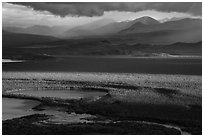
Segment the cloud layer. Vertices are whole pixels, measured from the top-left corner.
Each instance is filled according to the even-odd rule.
[[[168,12],[178,12],[189,13],[193,15],[200,16],[202,15],[202,3],[200,2],[162,2],[164,3],[158,2],[148,2],[144,3],[140,2],[133,2],[135,3],[129,2],[119,2],[121,3],[115,2],[100,2],[94,3],[86,2],[82,3],[82,2],[78,3],[74,3],[66,2],[68,3],[63,2],[51,3],[52,2],[47,3],[43,2],[17,2],[12,4],[15,4],[22,5],[30,7],[38,11],[47,11],[55,15],[63,17],[68,16],[86,16],[90,17],[97,16],[101,16],[103,15],[105,11],[127,11],[134,12],[146,10],[154,10]]]

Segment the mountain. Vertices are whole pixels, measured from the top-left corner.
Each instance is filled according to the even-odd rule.
[[[147,25],[155,25],[160,24],[160,22],[153,18],[148,16],[144,16],[140,18],[139,18],[134,21],[134,23],[139,23]]]
[[[130,21],[128,21],[116,22],[112,20],[106,19],[99,20],[85,25],[79,26],[68,31],[63,34],[63,36],[70,37],[88,36],[93,36],[108,35],[112,34],[117,33],[122,30],[127,28],[134,24],[134,23],[139,22],[143,23],[147,25],[154,24],[159,24],[160,22],[150,17],[146,16],[144,17]]]
[[[70,26],[56,26],[50,27],[37,25],[26,28],[8,27],[3,27],[3,29],[9,32],[13,32],[29,34],[33,34],[49,36],[53,36],[66,39],[75,38],[80,39],[89,37],[90,38],[94,38],[101,37],[109,39],[115,39],[115,41],[122,41],[125,43],[129,43],[133,44],[135,43],[158,44],[170,44],[178,42],[185,42],[190,43],[197,42],[202,40],[202,19],[195,19],[187,18],[178,20],[172,20],[167,22],[161,23],[153,18],[147,16],[143,16],[145,17],[138,18],[134,20],[128,21],[117,22],[113,20],[109,19],[103,19],[99,20],[73,28],[70,28]]]
[[[59,40],[59,39],[54,37],[48,36],[37,35],[31,34],[14,33],[5,31],[3,29],[2,34],[2,46],[5,48],[16,47],[29,45],[34,44],[47,42],[51,42]]]
[[[60,39],[54,38],[56,37],[38,35],[30,34],[14,33],[3,31],[2,32],[2,54],[3,58],[14,59],[33,59],[31,60],[45,59],[52,58],[52,57],[47,55],[42,52],[37,51],[33,50],[32,46],[35,45],[35,46],[38,45],[38,47],[43,47],[45,43],[49,45],[49,43],[52,43],[59,40]]]
[[[185,30],[193,28],[199,28],[203,26],[201,26],[202,24],[202,20],[198,19],[194,19],[186,18],[187,19],[175,20],[177,21],[172,21],[161,23],[151,23],[151,24],[144,21],[140,22],[137,22],[128,28],[121,31],[120,33],[138,33],[151,32],[156,31],[173,30]]]
[[[142,17],[140,18],[135,20],[134,23],[134,24],[127,28],[123,30],[120,31],[123,33],[136,33],[147,32],[147,30],[154,28],[156,27],[154,26],[160,26],[161,23],[158,21],[150,17],[144,16],[146,17]]]
[[[138,43],[142,43],[163,44],[167,44],[179,42],[185,42],[189,43],[201,41],[202,39],[202,20],[200,19],[195,19],[185,18],[187,19],[175,20],[177,21],[172,21],[156,24],[149,24],[147,25],[140,22],[137,22],[128,28],[123,30],[118,33],[118,37],[123,37],[124,39],[127,38],[126,41],[131,41],[131,39],[138,42]]]
[[[174,43],[170,45],[167,45],[162,48],[162,50],[167,51],[168,51],[168,53],[174,54],[189,55],[198,55],[202,56],[202,41],[198,41],[200,42],[192,43],[186,43],[180,42]]]
[[[79,40],[71,39],[65,40],[54,38],[56,37],[45,36],[26,34],[22,34],[14,33],[3,31],[2,41],[3,55],[4,58],[17,59],[45,59],[53,57],[57,55],[63,56],[72,55],[104,55],[117,55],[140,56],[152,56],[175,55],[195,55],[202,56],[202,42],[188,43],[184,42],[180,42],[169,44],[155,44],[159,43],[163,40],[156,39],[156,41],[154,44],[149,40],[155,40],[156,37],[154,37],[155,33],[149,33],[145,35],[138,35],[139,38],[135,38],[135,33],[133,38],[129,36],[131,35],[127,35],[127,37],[117,37],[117,39],[110,37],[105,38],[103,37],[94,38],[78,39]],[[158,32],[157,36],[161,37]],[[161,35],[164,35],[163,31]],[[130,40],[132,38],[133,42]],[[174,40],[170,41],[173,42]]]
[[[30,27],[26,28],[26,29],[25,31],[30,34],[46,35],[58,37],[58,35],[60,35],[71,28],[70,26],[51,26],[53,27],[38,25],[37,25]]]
[[[35,25],[30,27],[29,27],[25,29],[25,32],[30,34],[34,34],[49,35],[54,35],[55,33],[52,29],[52,28],[48,26],[39,25]]]
[[[57,26],[52,26],[52,29],[55,33],[55,35],[53,36],[57,37],[66,31],[70,30],[72,27],[73,26],[65,25],[57,25],[59,26],[55,25]]]
[[[147,25],[160,24],[160,22],[150,17],[146,16],[145,16],[141,18],[140,18],[130,21],[128,21],[116,22],[105,25],[99,28],[94,30],[96,32],[97,32],[98,35],[102,35],[111,34],[117,33],[123,30],[124,29],[126,29],[130,27],[136,23],[139,23]]]
[[[3,31],[4,30],[8,32],[20,33],[24,33],[25,29],[24,31],[25,28],[18,27],[10,26],[11,27],[6,26],[8,27],[3,27]]]
[[[93,30],[102,26],[115,22],[115,20],[111,19],[105,19],[107,18],[103,19],[97,20],[87,24],[79,26],[76,28],[78,29]]]
[[[85,29],[81,29],[75,28],[76,29],[72,29],[65,32],[58,37],[65,38],[81,38],[89,36],[93,36],[96,35],[93,31]]]
[[[97,32],[98,35],[102,35],[111,34],[117,33],[122,30],[127,28],[134,24],[134,21],[123,21],[121,22],[114,22],[103,26],[99,28],[94,29],[94,32]]]
[[[101,19],[84,25],[78,26],[69,30],[65,32],[61,35],[60,36],[64,38],[77,37],[90,36],[95,35],[98,33],[94,30],[108,24],[115,22],[114,20],[110,19]]]
[[[55,36],[55,37],[61,34],[62,32],[63,34],[66,30],[70,29],[70,26],[55,26],[51,27],[43,25],[36,25],[29,27],[25,28],[15,27],[3,27],[3,31],[4,30],[8,32],[22,33],[27,34],[45,35],[46,36]]]

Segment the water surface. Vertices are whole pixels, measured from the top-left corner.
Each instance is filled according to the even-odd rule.
[[[43,110],[33,110],[32,108],[40,104],[40,102],[31,100],[24,99],[6,98],[2,98],[2,120],[7,120],[15,118],[19,118],[23,116],[26,116],[34,114],[45,114],[50,116],[50,118],[44,121],[40,121],[43,123],[65,124],[70,123],[87,122],[91,122],[85,119],[87,118],[94,117],[94,116],[87,114],[77,114],[73,112],[68,114],[67,112],[61,110],[61,108],[56,107],[52,107],[46,106],[41,109]]]
[[[20,91],[16,91],[12,93],[17,94],[22,94],[27,96],[38,97],[50,97],[66,99],[72,99],[89,98],[96,98],[106,95],[104,94],[108,94],[106,92],[92,91],[88,91],[72,90],[22,90]]]
[[[40,72],[99,72],[120,73],[136,73],[159,74],[173,74],[196,75],[202,75],[202,59],[200,58],[128,58],[98,57],[58,57],[53,59],[47,60],[43,60],[33,61],[18,63],[3,63],[3,71],[17,71]]]
[[[22,60],[16,60],[6,59],[2,59],[2,63],[6,63],[19,62],[25,62]]]
[[[2,120],[13,119],[11,118],[16,118],[24,116],[33,114],[32,108],[40,104],[40,102],[31,100],[21,99],[6,98],[2,98]]]

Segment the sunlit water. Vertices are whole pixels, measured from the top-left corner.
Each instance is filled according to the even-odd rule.
[[[6,63],[19,62],[25,62],[22,60],[16,60],[6,59],[2,59],[2,63]]]
[[[108,94],[106,92],[92,91],[87,91],[71,90],[33,90],[29,91],[25,90],[20,90],[22,91],[15,91],[14,94],[19,94],[23,95],[22,94],[26,96],[39,97],[50,97],[66,99],[72,99],[89,98],[96,98],[106,95],[104,94]]]
[[[50,116],[50,118],[46,120],[37,122],[37,123],[34,124],[44,124],[48,123],[59,124],[78,123],[82,123],[86,122],[86,123],[90,122],[94,122],[87,119],[95,117],[97,117],[89,114],[77,114],[73,112],[68,114],[64,111],[61,111],[60,108],[56,107],[52,107],[46,106],[42,108],[42,111],[38,110],[33,110],[32,108],[40,104],[40,102],[36,101],[22,99],[6,98],[2,98],[2,120],[6,120],[16,118],[33,114],[45,114]],[[173,128],[179,131],[180,131],[181,134],[189,134],[188,132],[182,131],[179,127],[165,124],[161,124],[153,122],[137,121],[129,121],[131,122],[135,122],[152,125],[157,125],[162,126],[168,128]],[[121,121],[117,121],[113,123],[117,123]]]
[[[87,120],[86,119],[86,118],[93,117],[95,117],[94,116],[87,114],[77,114],[73,112],[69,114],[64,111],[60,111],[59,108],[55,107],[43,107],[43,110],[41,111],[37,110],[33,110],[32,108],[40,104],[40,102],[36,101],[22,99],[6,98],[2,98],[2,120],[7,120],[15,118],[19,118],[23,116],[26,116],[34,114],[45,114],[50,116],[49,120],[41,121],[41,123],[45,123],[64,124],[70,123],[87,122],[91,122]]]
[[[74,112],[69,114],[63,111],[58,110],[58,108],[54,107],[47,107],[42,109],[44,110],[40,111],[34,110],[32,108],[40,104],[40,102],[36,101],[22,99],[4,98],[3,99],[3,120],[11,119],[29,115],[34,114],[44,114],[49,115],[52,117],[47,121],[54,123],[65,123],[84,122],[89,122],[84,119],[84,118],[91,117],[93,116],[86,114],[75,114]],[[65,99],[72,99],[91,98],[96,98],[101,97],[108,93],[104,92],[94,91],[89,91],[69,90],[34,90],[28,91],[30,90],[23,90],[19,91],[13,91],[13,94],[20,95],[30,96],[35,97],[51,97]]]
[[[41,103],[37,101],[36,101],[21,99],[6,98],[2,98],[2,120],[13,119],[11,118],[16,118],[24,116],[33,114],[33,111],[31,109]]]

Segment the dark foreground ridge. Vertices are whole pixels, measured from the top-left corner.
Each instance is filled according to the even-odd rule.
[[[18,119],[8,120],[3,122],[3,134],[10,135],[20,135],[18,134],[25,135],[107,135],[115,135],[119,134],[124,135],[132,134],[137,135],[144,135],[142,134],[149,135],[159,134],[162,135],[177,135],[181,133],[177,130],[164,128],[166,127],[144,124],[136,123],[132,122],[110,123],[91,123],[73,124],[61,125],[51,124],[41,125],[36,123],[34,123],[39,121],[40,120],[44,120],[48,117],[45,115],[32,115],[24,117]]]

